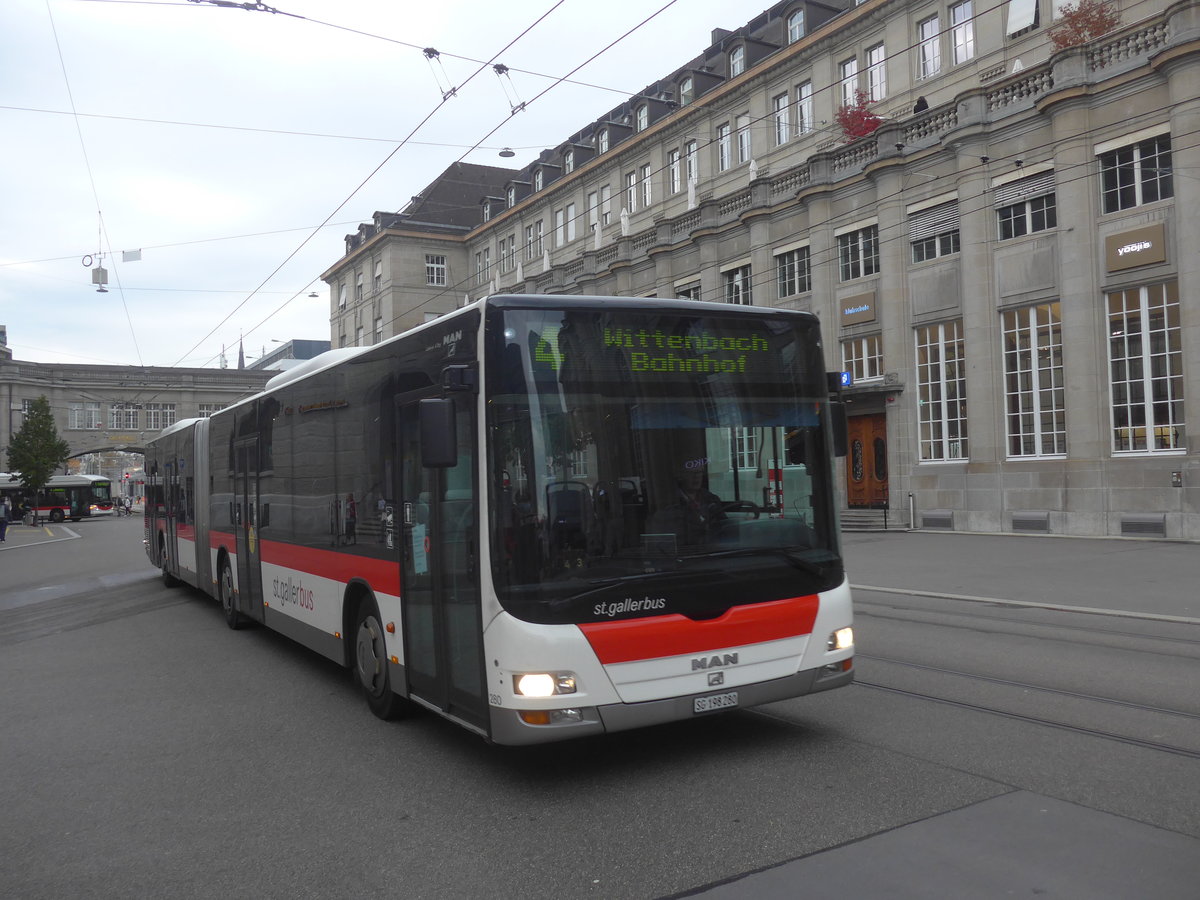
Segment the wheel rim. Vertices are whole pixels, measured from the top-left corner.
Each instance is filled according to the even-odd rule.
[[[381,695],[386,685],[386,663],[382,629],[377,619],[369,613],[360,623],[356,640],[356,666],[361,685],[371,694],[375,696]]]

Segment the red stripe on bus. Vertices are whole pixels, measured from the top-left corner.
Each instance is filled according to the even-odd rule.
[[[194,543],[195,541],[195,527],[191,525],[178,524],[176,532],[178,538],[182,540],[187,540]]]
[[[584,624],[579,626],[601,662],[608,664],[688,654],[746,645],[810,634],[818,611],[819,600],[816,595],[805,596],[734,607],[718,618],[698,622],[676,614],[618,621]]]
[[[209,533],[209,543],[210,549],[218,549],[223,548],[232,554],[236,554],[236,541],[235,536],[231,533],[217,532],[213,531]]]
[[[346,583],[355,578],[364,579],[375,591],[398,596],[400,591],[399,561],[365,557],[342,551],[328,550],[263,540],[260,550],[260,558],[264,562],[312,575]]]

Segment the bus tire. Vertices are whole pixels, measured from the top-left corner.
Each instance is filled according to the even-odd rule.
[[[221,561],[220,574],[218,581],[218,599],[224,612],[227,625],[232,630],[239,630],[244,622],[242,614],[237,610],[231,566],[227,558]]]
[[[50,521],[53,523],[63,523],[64,517],[62,510],[58,509],[52,509],[49,515]]]
[[[408,701],[393,692],[390,682],[389,665],[386,649],[384,633],[376,603],[369,596],[360,601],[356,611],[353,650],[353,667],[354,675],[371,711],[380,719],[389,720],[397,718],[407,711]]]
[[[160,540],[159,548],[160,550],[160,565],[162,582],[165,587],[172,588],[178,585],[179,581],[170,573],[169,557],[166,547],[165,541]]]

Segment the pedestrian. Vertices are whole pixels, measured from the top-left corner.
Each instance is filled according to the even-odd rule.
[[[6,534],[11,514],[11,508],[9,498],[5,496],[0,498],[0,542],[6,542]]]
[[[123,503],[126,516],[132,516],[132,497],[128,495],[124,499],[124,503]]]

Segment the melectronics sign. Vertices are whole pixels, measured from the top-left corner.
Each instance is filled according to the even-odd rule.
[[[876,307],[875,292],[868,293],[842,299],[838,301],[840,324],[845,326],[867,322],[876,321]]]

